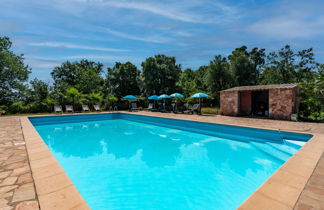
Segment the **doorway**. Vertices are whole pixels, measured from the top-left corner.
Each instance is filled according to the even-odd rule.
[[[252,94],[252,114],[255,116],[261,116],[268,117],[269,115],[269,91],[267,90],[264,90],[260,91],[253,91]]]

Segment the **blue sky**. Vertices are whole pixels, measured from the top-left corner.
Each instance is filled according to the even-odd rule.
[[[56,66],[67,60],[79,60],[84,58],[104,63],[106,67],[110,67],[117,61],[121,62],[130,61],[140,67],[141,62],[147,57],[157,54],[164,54],[176,57],[178,63],[182,64],[183,68],[189,67],[195,69],[201,65],[206,65],[217,54],[228,55],[233,49],[242,45],[266,48],[268,52],[276,50],[286,44],[290,44],[295,50],[313,47],[318,61],[324,62],[324,0],[318,0],[301,1],[297,0],[227,0],[179,0],[175,1],[141,0],[137,1],[121,0],[0,0],[1,5],[0,20],[0,36],[9,36],[14,44],[13,48],[16,52],[25,54],[26,62],[33,70],[32,77],[37,77],[46,81],[50,81],[50,71]]]

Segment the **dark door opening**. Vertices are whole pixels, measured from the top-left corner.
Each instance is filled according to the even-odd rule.
[[[269,114],[269,91],[267,90],[263,90],[265,91],[253,91],[252,94],[252,111],[253,115],[258,116],[266,116],[266,118]]]

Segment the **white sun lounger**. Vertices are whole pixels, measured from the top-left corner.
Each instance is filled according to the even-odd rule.
[[[89,106],[87,105],[82,105],[82,109],[84,112],[89,111],[90,111]]]
[[[54,110],[55,114],[57,112],[64,112],[62,110],[62,106],[61,105],[57,105],[55,107],[54,105]]]
[[[93,105],[94,110],[96,111],[100,111],[101,110],[99,105]]]
[[[73,107],[72,105],[66,105],[65,108],[66,112],[74,112]]]

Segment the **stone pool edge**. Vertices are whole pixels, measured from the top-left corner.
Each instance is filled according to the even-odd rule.
[[[320,134],[311,132],[298,132],[301,133],[306,133],[314,135],[300,150],[287,161],[270,177],[246,200],[237,209],[293,209],[298,201],[300,195],[305,187],[319,160],[324,149],[324,134]],[[69,209],[73,208],[82,209],[90,209],[82,197],[56,160],[31,123],[26,115],[25,117],[21,117],[21,123],[26,143],[27,151],[29,157],[32,173],[36,187],[36,192],[38,196],[41,208],[44,209],[49,207],[45,205],[51,204],[51,207],[59,207],[62,209]],[[48,182],[55,182],[54,174],[55,175],[61,174],[61,176],[68,180],[67,186],[59,190],[61,194],[67,193],[72,198],[78,200],[79,204],[73,207],[71,205],[65,206],[66,203],[62,204],[63,200],[54,196],[50,198],[55,200],[44,204],[38,191],[37,183],[41,177],[37,177],[37,164],[44,164],[42,167],[49,164],[55,166],[55,170],[52,167],[51,171],[58,170],[58,174],[52,173],[53,176],[48,177]],[[33,162],[36,162],[36,178],[34,175]],[[158,117],[153,114],[144,113],[139,115]],[[181,118],[175,117],[163,116],[163,118],[179,119]],[[256,126],[244,126],[247,127],[264,129],[264,128]],[[138,115],[138,113],[118,112],[117,113],[133,114]],[[195,121],[205,122],[204,120],[200,119]],[[43,154],[46,158],[41,158]],[[181,119],[184,120],[193,120],[191,119]],[[50,172],[43,171],[45,174]],[[46,115],[50,117],[54,115]],[[232,125],[228,124],[224,123],[224,125]],[[268,130],[276,130],[271,128]],[[39,160],[38,162],[34,160]]]
[[[36,189],[36,193],[39,201],[40,209],[45,210],[58,209],[62,210],[69,209],[75,209],[86,210],[90,209],[89,207],[68,176],[55,158],[34,127],[29,120],[27,116],[20,118],[20,121],[26,145],[28,157],[32,175]]]

